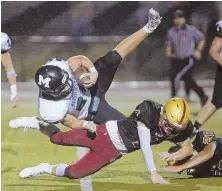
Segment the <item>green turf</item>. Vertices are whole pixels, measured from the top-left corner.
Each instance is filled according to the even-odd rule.
[[[75,149],[74,147],[62,147],[51,144],[45,136],[34,130],[28,130],[25,134],[22,129],[9,129],[8,123],[11,118],[17,116],[28,116],[37,115],[37,111],[35,102],[31,100],[27,101],[21,101],[19,107],[11,110],[8,102],[2,101],[2,184],[2,191],[45,191],[50,190],[67,191],[80,190],[79,181],[75,180],[71,180],[64,178],[59,178],[48,175],[43,175],[39,177],[27,179],[20,179],[18,176],[20,170],[26,167],[35,165],[43,161],[47,161],[53,164],[60,163],[72,163],[77,159]],[[162,173],[164,177],[168,179],[172,184],[165,186],[151,184],[140,150],[136,152],[128,155],[111,165],[106,167],[99,172],[93,175],[93,187],[95,191],[106,191],[110,190],[115,191],[145,191],[149,190],[156,191],[164,190],[162,189],[173,191],[192,191],[199,190],[222,191],[222,180],[218,178],[202,179],[196,179],[190,178],[184,175],[180,175],[167,173]],[[209,120],[204,127],[206,129],[210,129],[215,131],[217,135],[222,136],[221,118],[222,112],[220,111]],[[165,164],[158,156],[158,152],[167,150],[169,143],[164,143],[158,146],[154,146],[153,149],[155,160],[158,167]],[[127,114],[129,114],[141,100],[131,100],[111,100],[114,101],[123,102],[127,104],[127,108],[117,108]],[[198,110],[194,104],[191,110]]]

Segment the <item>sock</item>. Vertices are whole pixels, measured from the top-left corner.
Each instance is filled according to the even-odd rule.
[[[54,165],[53,167],[57,166],[56,169],[55,175],[60,177],[64,177],[65,171],[65,169],[69,166],[66,164],[61,164],[57,165]]]
[[[17,85],[15,84],[10,86],[11,92],[11,94],[17,95]]]
[[[203,124],[201,124],[197,121],[195,121],[194,126],[198,131],[202,125]]]

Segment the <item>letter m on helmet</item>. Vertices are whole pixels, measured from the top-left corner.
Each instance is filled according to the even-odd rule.
[[[50,88],[49,85],[49,81],[50,83],[51,79],[47,77],[47,78],[44,79],[42,75],[39,75],[39,79],[38,83],[40,86],[44,86],[46,88]]]

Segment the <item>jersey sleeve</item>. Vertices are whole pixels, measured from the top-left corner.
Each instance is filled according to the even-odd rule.
[[[149,128],[151,127],[152,120],[156,117],[152,116],[152,108],[156,107],[155,106],[155,102],[154,102],[150,100],[145,100],[137,106],[131,115],[131,117],[132,117],[138,121],[142,122],[143,123]]]
[[[55,124],[60,122],[64,119],[68,112],[68,106],[66,100],[54,101],[47,100],[40,98],[39,99],[39,112],[41,119],[45,121],[46,122]]]
[[[4,53],[8,51],[11,47],[11,41],[7,34],[2,32],[1,33],[1,53]]]
[[[207,145],[214,140],[215,136],[215,134],[213,132],[209,131],[199,131],[196,136],[195,140],[193,141],[193,145],[194,149],[198,151],[199,152],[203,150],[206,145]]]
[[[192,134],[194,129],[194,127],[191,121],[190,121],[185,129],[179,133],[179,135],[170,140],[172,142],[176,144],[177,143],[183,142],[189,138]]]

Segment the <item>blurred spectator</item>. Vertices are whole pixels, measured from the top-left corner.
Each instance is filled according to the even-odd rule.
[[[194,64],[194,59],[200,60],[202,55],[201,53],[203,49],[204,45],[204,36],[199,30],[194,27],[190,25],[186,24],[186,20],[183,11],[179,10],[176,10],[173,15],[174,26],[168,31],[166,45],[166,56],[171,59],[171,97],[175,97],[179,88],[180,79],[185,82],[186,94],[187,99],[189,99],[189,90],[191,89],[195,91],[198,95],[200,97],[201,105],[205,104],[207,100],[207,97],[204,92],[203,88],[197,85],[192,76],[192,71]]]

